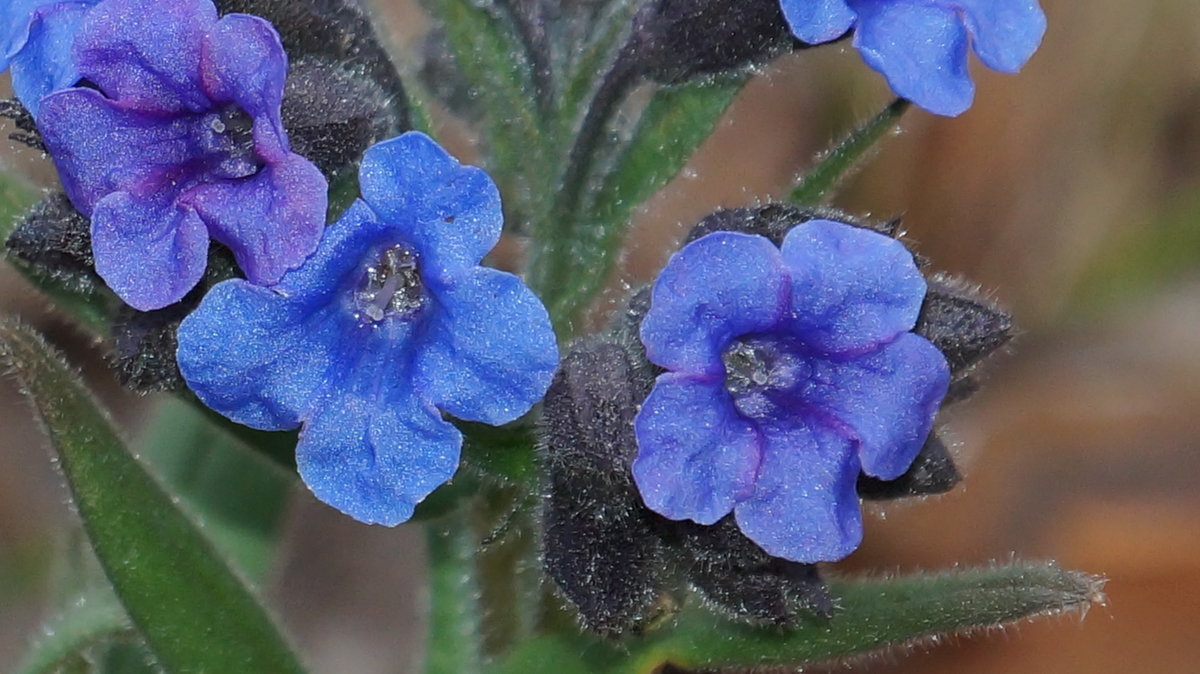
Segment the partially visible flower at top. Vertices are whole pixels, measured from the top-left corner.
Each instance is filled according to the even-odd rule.
[[[989,68],[1005,72],[1017,72],[1039,47],[1047,22],[1037,0],[780,0],[786,20],[795,36],[804,43],[817,44],[835,40],[854,28],[853,44],[871,67],[884,75],[895,93],[938,115],[955,116],[970,108],[975,88],[968,72],[968,52],[970,47]]]
[[[229,14],[219,19],[211,0],[105,0],[83,18],[73,49],[80,74],[96,87],[63,89],[42,99],[37,125],[73,204],[90,219],[97,274],[127,303],[140,310],[156,309],[179,301],[200,279],[205,271],[210,236],[229,247],[250,282],[272,285],[314,250],[325,222],[327,183],[313,163],[290,150],[280,115],[288,61],[276,32],[266,20],[245,14]]]
[[[648,507],[667,517],[713,524],[732,511],[742,532],[771,555],[799,562],[833,561],[848,555],[862,540],[862,520],[855,487],[860,471],[888,481],[903,474],[920,451],[950,380],[947,360],[931,342],[912,332],[927,288],[910,252],[895,240],[873,231],[828,220],[808,220],[789,231],[780,249],[762,236],[730,232],[715,232],[686,245],[668,263],[653,288],[650,308],[640,328],[648,359],[669,371],[659,377],[634,422],[639,452],[633,464],[634,479]]]
[[[89,10],[102,0],[5,0],[6,7],[0,11],[0,73],[10,68],[13,88],[17,97],[36,119],[40,99],[51,92],[74,85],[81,78],[72,58],[71,48],[80,23]]]
[[[462,441],[459,431],[442,417],[438,410],[462,419],[501,425],[519,417],[544,395],[559,360],[555,338],[545,307],[517,276],[477,264],[498,241],[503,220],[497,187],[482,169],[462,166],[426,135],[413,131],[368,148],[359,170],[363,200],[356,201],[327,231],[313,257],[270,289],[235,279],[216,284],[178,330],[178,361],[185,381],[206,405],[237,422],[268,431],[303,426],[295,456],[301,477],[318,498],[363,522],[393,525],[409,519],[416,504],[455,473]]]

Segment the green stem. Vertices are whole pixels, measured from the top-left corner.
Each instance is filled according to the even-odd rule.
[[[430,606],[425,669],[425,674],[472,674],[481,671],[480,636],[473,553],[474,549],[470,529],[461,516],[451,515],[426,527],[426,538],[429,573]]]
[[[910,105],[906,99],[896,99],[887,107],[829,151],[824,157],[801,181],[788,197],[788,201],[800,205],[811,205],[819,203],[826,194],[831,189],[855,167],[885,134],[893,128]]]

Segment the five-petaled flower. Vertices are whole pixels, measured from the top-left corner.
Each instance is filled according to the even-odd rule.
[[[659,377],[634,422],[639,451],[632,470],[646,505],[668,518],[712,524],[732,511],[741,530],[771,555],[801,562],[834,561],[847,555],[861,542],[862,520],[855,487],[860,471],[887,480],[903,474],[921,448],[949,382],[949,368],[941,352],[924,338],[912,333],[927,287],[910,254],[900,242],[873,231],[827,220],[811,220],[790,230],[779,249],[763,236],[718,231],[688,244],[670,260],[652,290],[651,307],[640,328],[648,359],[669,371]]]
[[[229,247],[249,280],[261,284],[275,284],[287,270],[295,268],[314,250],[324,225],[327,200],[325,179],[311,162],[290,151],[280,115],[288,61],[274,27],[259,17],[232,13],[219,19],[211,0],[104,0],[84,17],[73,47],[79,74],[94,86],[66,89],[42,98],[37,123],[72,203],[91,220],[96,271],[120,297],[137,309],[150,310],[177,302],[203,277],[210,236]]]
[[[837,39],[854,28],[853,44],[868,64],[884,75],[895,93],[938,115],[956,116],[970,107],[975,89],[968,71],[969,46],[993,70],[1016,73],[1039,47],[1047,23],[1037,0],[781,0],[784,15],[794,35],[803,42],[815,45]]]
[[[11,68],[13,89],[17,97],[36,118],[40,99],[51,92],[76,84],[80,77],[71,55],[71,47],[81,20],[98,0],[6,0],[6,8],[0,11],[0,72]]]
[[[301,477],[319,499],[364,522],[392,525],[408,520],[418,502],[453,475],[463,438],[438,410],[462,419],[500,425],[520,417],[545,393],[557,364],[558,352],[548,314],[536,296],[516,276],[477,264],[498,240],[502,225],[499,193],[490,178],[479,168],[462,166],[426,135],[411,132],[369,148],[360,166],[361,199],[328,229],[313,257],[270,289],[235,279],[217,284],[179,328],[178,361],[185,380],[204,403],[235,421],[260,429],[286,429],[304,425],[295,454]]]

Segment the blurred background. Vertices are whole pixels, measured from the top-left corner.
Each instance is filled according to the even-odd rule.
[[[1018,76],[1000,75],[973,64],[979,94],[972,110],[953,120],[911,110],[899,133],[833,202],[847,211],[886,218],[901,214],[910,237],[938,269],[970,278],[1012,311],[1021,332],[1008,351],[989,362],[984,390],[945,420],[966,480],[948,496],[875,509],[863,548],[828,574],[884,574],[1012,559],[1048,560],[1108,577],[1108,603],[1085,616],[1060,618],[854,664],[872,672],[1192,672],[1200,670],[1200,339],[1200,4],[1192,0],[1042,0],[1050,26],[1041,50]],[[689,226],[716,207],[744,205],[782,194],[820,150],[889,101],[885,84],[848,46],[831,46],[782,58],[751,83],[681,177],[639,210],[610,298],[630,284],[651,280]],[[274,606],[318,672],[408,672],[420,656],[422,543],[417,531],[360,526],[296,491],[285,548],[267,584]],[[8,379],[0,390],[0,663],[14,663],[42,620],[53,581],[50,563],[74,517],[38,429]],[[133,398],[117,390],[96,347],[60,320],[14,271],[0,267],[0,312],[22,315],[65,347],[133,436],[155,398]],[[375,0],[373,8],[402,70],[416,70],[413,54],[428,24],[411,3]],[[38,153],[4,145],[0,161],[45,186],[54,179]],[[467,126],[451,121],[441,127],[442,140],[466,159],[475,153]]]

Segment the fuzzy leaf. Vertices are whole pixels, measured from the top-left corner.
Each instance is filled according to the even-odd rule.
[[[12,674],[52,674],[59,671],[91,647],[106,640],[134,634],[123,607],[109,589],[91,591],[81,596],[66,609],[52,618],[43,625],[40,637],[35,640],[23,659],[14,670]]]
[[[31,330],[12,321],[0,321],[0,357],[15,376],[45,426],[90,541],[121,602],[160,663],[170,671],[228,671],[299,672],[301,668],[262,605],[158,483],[122,444],[108,419],[64,362]]]

